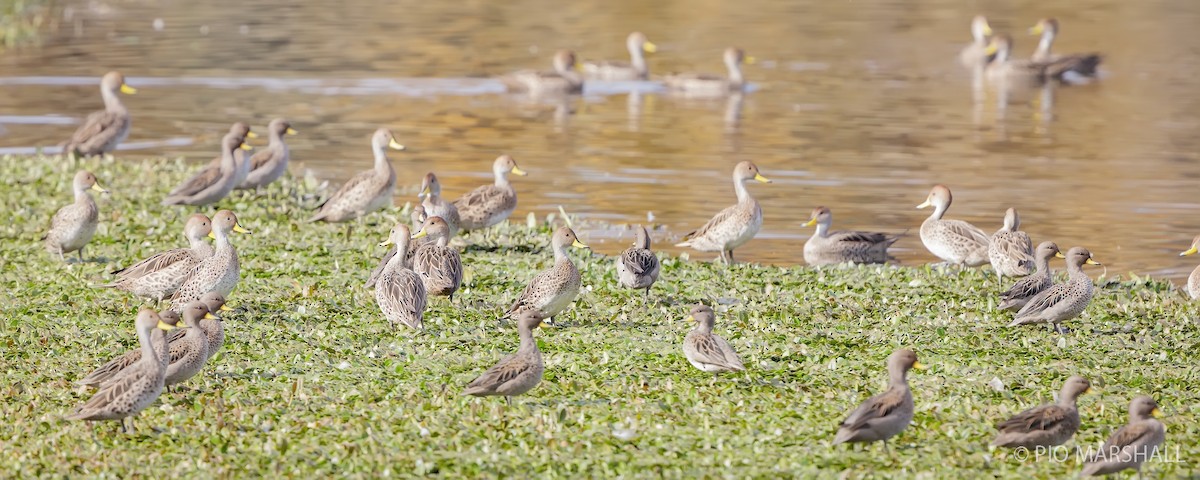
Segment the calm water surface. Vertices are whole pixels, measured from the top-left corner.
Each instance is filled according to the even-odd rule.
[[[662,249],[733,201],[729,172],[737,161],[753,159],[774,183],[749,187],[766,211],[760,236],[737,252],[740,260],[787,264],[801,263],[801,245],[812,231],[799,226],[817,204],[833,208],[836,226],[911,233],[893,248],[903,264],[931,261],[915,233],[928,212],[915,210],[933,183],[949,184],[956,196],[949,216],[973,222],[990,233],[1000,226],[1005,207],[1017,207],[1032,238],[1089,247],[1111,274],[1131,271],[1175,278],[1186,276],[1197,260],[1175,258],[1200,230],[1200,211],[1194,194],[1200,175],[1200,3],[1188,0],[996,2],[926,1],[634,1],[394,2],[351,0],[330,11],[323,2],[86,1],[62,4],[43,46],[0,54],[0,151],[61,143],[83,115],[100,107],[96,84],[105,70],[121,69],[140,93],[125,100],[135,118],[124,156],[181,156],[207,162],[230,122],[243,119],[261,129],[273,116],[287,116],[303,134],[291,139],[294,175],[306,170],[337,183],[370,166],[369,135],[377,126],[389,126],[412,151],[391,155],[407,197],[427,170],[437,172],[449,197],[488,181],[491,159],[508,152],[532,175],[514,180],[522,202],[514,217],[555,212],[559,205],[582,217],[616,223],[643,223],[652,212]],[[546,68],[553,49],[572,48],[584,59],[625,58],[624,35],[636,28],[660,47],[649,60],[653,73],[692,70],[721,72],[720,50],[737,44],[759,60],[745,69],[756,89],[742,98],[699,100],[666,96],[652,83],[590,84],[584,97],[546,102],[505,94],[491,76],[522,68]],[[998,31],[1013,32],[1022,56],[1037,42],[1024,31],[1042,16],[1056,16],[1063,25],[1058,52],[1103,50],[1106,79],[1089,86],[1007,94],[977,83],[955,62],[974,13],[987,13]],[[612,230],[583,234],[600,252],[616,253],[632,238]]]

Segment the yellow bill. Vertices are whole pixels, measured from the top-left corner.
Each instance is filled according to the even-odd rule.
[[[643,43],[642,47],[645,52],[650,53],[655,53],[657,50],[657,46],[651,42],[647,41]]]
[[[221,311],[231,312],[235,310],[227,305],[223,305],[218,309]]]
[[[1162,411],[1158,408],[1156,407],[1151,411],[1151,415],[1156,418],[1162,418],[1164,415]]]
[[[210,312],[205,314],[204,319],[215,320],[220,320],[220,318],[214,315]]]
[[[572,243],[573,248],[574,247],[579,248],[591,248],[577,239]]]
[[[1028,30],[1030,35],[1039,35],[1043,33],[1044,29],[1044,23],[1040,21]]]
[[[1103,264],[1092,259],[1093,258],[1088,258],[1085,262],[1086,264],[1093,265],[1098,265],[1096,266],[1103,265]]]
[[[252,131],[248,131],[246,135],[247,139],[248,138],[254,139],[259,137],[260,136]]]
[[[164,322],[160,320],[157,326],[159,329],[167,331],[175,329],[180,327],[175,326]]]
[[[137,89],[134,88],[126,84],[122,84],[120,88],[121,92],[126,94],[133,95],[137,93]]]
[[[421,230],[414,234],[409,238],[414,239],[416,239],[424,237],[428,235],[428,234],[425,228],[422,228]]]
[[[246,143],[244,142],[240,145],[239,149],[240,148],[243,150],[247,150],[247,151],[252,149],[253,148]]]
[[[527,174],[528,173],[515,166],[511,169],[511,173],[512,173],[519,176],[526,176]]]
[[[1185,251],[1180,253],[1179,256],[1187,256],[1195,254],[1199,251],[1198,250],[1196,246],[1194,246]]]
[[[288,127],[285,132],[285,134],[290,135],[297,135],[299,132],[293,128],[292,127]]]
[[[914,362],[913,367],[914,368],[918,370],[925,370],[929,367],[925,365],[918,361],[919,362]]]
[[[690,315],[686,316],[688,317],[685,317],[684,321],[692,322],[696,321],[695,320],[694,316]]]
[[[764,183],[772,183],[772,181],[759,173],[756,173],[754,179],[759,182]]]
[[[814,217],[807,222],[803,224],[803,226],[808,227],[814,226],[817,222],[817,219]]]
[[[380,247],[387,247],[392,245],[393,243],[391,239],[390,238],[380,243],[377,245]]]
[[[406,150],[405,146],[399,143],[398,143],[394,138],[389,141],[389,147],[395,150],[401,151]]]
[[[758,61],[755,57],[751,56],[748,56],[744,57],[744,63],[747,64],[754,64]]]
[[[235,223],[233,230],[235,232],[245,234],[251,234],[253,233],[249,230],[243,227],[238,223]]]
[[[931,206],[931,202],[929,198],[927,198],[923,203],[919,204],[916,208],[918,209],[922,209]]]
[[[1060,251],[1058,252],[1056,252],[1055,257],[1058,258],[1066,258],[1064,254]]]
[[[98,182],[93,184],[90,188],[92,190],[101,193],[109,193],[108,190],[107,190],[100,186]]]
[[[993,41],[986,47],[985,52],[986,55],[995,55],[998,50],[998,45],[997,43]]]

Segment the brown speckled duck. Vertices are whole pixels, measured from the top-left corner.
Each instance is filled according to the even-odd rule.
[[[136,93],[136,89],[126,85],[124,76],[120,72],[108,72],[101,80],[101,94],[106,109],[89,115],[63,146],[63,156],[75,155],[84,157],[104,155],[116,149],[119,143],[125,140],[130,130],[131,118],[129,112],[120,99],[118,92],[131,95]]]

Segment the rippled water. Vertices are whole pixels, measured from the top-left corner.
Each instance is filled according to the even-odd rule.
[[[512,153],[531,176],[514,180],[522,201],[517,214],[554,212],[559,205],[582,217],[620,223],[646,223],[649,211],[663,230],[655,235],[663,248],[734,200],[728,172],[738,160],[754,160],[774,184],[751,186],[767,217],[760,236],[737,253],[740,260],[801,264],[801,245],[812,231],[799,226],[817,204],[833,208],[836,227],[911,232],[893,248],[906,265],[930,261],[915,232],[928,212],[915,210],[933,183],[949,184],[956,194],[950,217],[972,221],[989,233],[999,227],[1005,207],[1017,207],[1034,242],[1052,238],[1062,246],[1085,245],[1114,273],[1133,272],[1184,277],[1197,260],[1175,258],[1200,229],[1200,215],[1193,193],[1200,175],[1200,91],[1195,86],[1200,67],[1200,3],[1184,0],[1136,2],[1023,1],[991,5],[954,1],[657,1],[388,2],[351,0],[330,11],[323,2],[68,2],[43,47],[0,54],[0,147],[9,152],[61,143],[77,119],[100,106],[95,83],[107,69],[121,69],[140,93],[126,100],[136,120],[124,156],[171,155],[208,161],[228,123],[242,119],[260,127],[275,116],[287,116],[303,134],[290,138],[297,175],[307,169],[338,182],[371,165],[367,138],[376,126],[389,125],[411,152],[392,155],[402,183],[414,187],[425,171],[437,171],[449,197],[487,181],[490,162],[499,153]],[[588,84],[584,97],[549,103],[506,94],[488,77],[521,68],[547,68],[552,50],[572,47],[583,58],[624,58],[623,37],[637,28],[660,47],[649,60],[653,73],[690,70],[721,72],[720,51],[735,43],[760,60],[745,69],[756,90],[736,99],[690,100],[663,95],[653,83]],[[1018,51],[1027,54],[1036,42],[1024,30],[1042,16],[1058,16],[1063,27],[1056,51],[1104,51],[1106,78],[1097,84],[1010,96],[977,86],[955,58],[967,38],[967,21],[976,13],[988,14],[996,30],[1014,32]],[[630,237],[591,231],[585,237],[602,252],[617,252]]]

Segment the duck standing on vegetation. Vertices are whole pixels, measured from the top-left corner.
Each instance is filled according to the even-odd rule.
[[[480,397],[503,395],[507,403],[511,405],[511,397],[523,394],[531,390],[541,381],[544,370],[544,363],[536,342],[532,336],[532,330],[540,327],[543,317],[537,310],[530,309],[522,311],[515,317],[517,324],[520,341],[518,351],[505,357],[469,384],[462,394]]]
[[[1200,298],[1200,266],[1197,266],[1191,273],[1188,278],[1187,286],[1187,290],[1191,298],[1194,299]],[[1191,246],[1188,250],[1181,252],[1178,256],[1187,256],[1195,254],[1200,250],[1200,236],[1198,236],[1193,239]]]
[[[317,212],[308,221],[342,222],[355,219],[391,204],[396,182],[396,174],[386,155],[386,148],[402,151],[406,148],[397,142],[391,132],[385,128],[380,128],[372,135],[372,148],[374,155],[374,168],[357,174],[344,184],[337,191],[318,207]]]
[[[167,196],[192,195],[220,181],[224,156],[223,152],[211,160],[206,166],[170,191]],[[234,168],[233,182],[235,185],[245,179],[249,172],[249,164],[246,158],[247,150],[237,148],[233,150]],[[239,147],[249,138],[257,138],[257,136],[246,123],[237,122],[232,125],[227,133],[238,139]]]
[[[606,61],[584,62],[583,67],[584,73],[590,78],[607,81],[628,81],[647,80],[649,73],[648,66],[645,58],[645,54],[656,52],[657,48],[654,44],[648,41],[645,35],[640,32],[632,32],[627,38],[626,45],[631,59],[630,63],[615,61]]]
[[[266,148],[254,153],[245,163],[247,167],[247,173],[237,186],[238,189],[256,189],[265,187],[278,179],[286,172],[290,158],[290,151],[284,140],[284,135],[294,135],[298,133],[284,118],[276,118],[269,123],[268,128],[269,143]]]
[[[396,251],[379,276],[375,288],[375,294],[378,306],[394,330],[398,323],[420,331],[423,325],[423,315],[427,301],[427,293],[422,280],[415,272],[404,265],[410,243],[411,231],[407,225],[399,223],[391,231],[388,239],[378,245],[383,246],[396,245]]]
[[[211,313],[207,304],[201,301],[195,301],[186,305],[181,314],[182,320],[187,327],[182,335],[173,342],[168,338],[169,361],[164,380],[165,387],[184,382],[200,372],[210,356],[208,352],[209,341],[201,323],[204,320],[219,321],[219,318]]]
[[[1065,283],[1055,285],[1032,298],[1017,313],[1009,327],[1041,323],[1051,323],[1056,330],[1062,331],[1060,323],[1077,317],[1085,310],[1093,295],[1093,286],[1091,278],[1081,269],[1083,264],[1103,265],[1093,260],[1091,252],[1082,247],[1072,247],[1065,256],[1069,278]]]
[[[530,70],[523,70],[511,73],[500,78],[500,80],[510,92],[527,92],[533,96],[544,96],[561,95],[581,93],[583,89],[584,79],[579,71],[575,53],[569,50],[559,50],[553,57],[554,71],[549,72]]]
[[[176,188],[162,201],[162,205],[182,205],[203,206],[215,203],[225,198],[237,184],[240,166],[235,156],[235,152],[240,149],[245,150],[249,149],[238,132],[232,131],[223,136],[220,168],[216,170],[206,169],[190,178]]]
[[[105,106],[104,110],[91,113],[63,146],[63,156],[67,158],[74,156],[88,157],[106,154],[116,149],[119,144],[127,138],[131,125],[130,113],[120,100],[118,92],[133,95],[138,91],[127,85],[124,76],[117,71],[107,72],[101,80],[101,95]]]
[[[1033,272],[1035,264],[1031,239],[1025,232],[1019,230],[1020,220],[1016,210],[1010,207],[1005,214],[1003,226],[989,238],[988,251],[989,260],[995,272],[1002,280],[1004,276],[1017,277],[1026,276]]]
[[[206,355],[205,360],[211,359],[223,346],[225,336],[223,318],[215,315],[217,311],[228,312],[234,311],[227,306],[224,296],[217,292],[209,292],[202,297],[200,301],[208,307],[208,311],[215,314],[211,317],[205,317],[199,321],[199,327],[203,332],[207,340]],[[167,334],[168,345],[178,341],[186,334],[187,330],[173,330]]]
[[[962,266],[976,267],[989,263],[989,237],[980,229],[965,221],[942,219],[952,202],[952,195],[949,188],[939,184],[932,188],[925,202],[917,206],[918,210],[933,205],[936,210],[921,224],[920,235],[923,243],[930,253],[950,264]]]
[[[425,176],[419,197],[423,197],[421,205],[426,217],[439,217],[446,223],[449,228],[447,240],[454,237],[458,232],[461,221],[458,210],[454,203],[445,200],[441,195],[441,187],[437,177],[434,173],[430,172]],[[414,228],[420,228],[415,223]]]
[[[1071,376],[1064,384],[1059,395],[1057,404],[1045,404],[1023,411],[995,426],[999,432],[992,444],[1000,447],[1034,449],[1038,447],[1053,447],[1063,444],[1073,436],[1079,428],[1081,423],[1077,405],[1078,397],[1091,392],[1090,381],[1080,376]]]
[[[1080,476],[1095,476],[1106,475],[1134,468],[1141,479],[1141,467],[1144,462],[1162,453],[1157,451],[1165,440],[1165,426],[1156,418],[1161,418],[1162,414],[1153,398],[1148,396],[1138,396],[1132,400],[1129,409],[1130,421],[1110,436],[1101,447],[1099,452],[1087,461]]]
[[[994,55],[987,54],[988,44],[988,39],[992,34],[992,30],[986,18],[982,15],[977,15],[972,20],[971,25],[972,43],[966,46],[961,52],[959,58],[963,66],[968,67],[974,67],[984,65],[992,61]]]
[[[889,387],[884,393],[869,398],[852,411],[840,425],[833,444],[882,441],[887,451],[887,440],[904,430],[911,423],[915,408],[911,390],[907,381],[907,373],[912,367],[923,371],[926,367],[919,362],[913,350],[901,349],[894,352],[888,359]]]
[[[450,226],[441,217],[431,216],[417,233],[412,235],[413,240],[428,237],[434,243],[426,243],[417,247],[412,263],[413,269],[423,282],[427,295],[448,296],[450,301],[462,282],[463,272],[462,262],[458,251],[447,246],[449,237]]]
[[[616,258],[617,278],[619,286],[632,289],[644,289],[647,297],[652,285],[657,281],[660,271],[660,262],[651,249],[651,240],[648,232],[642,225],[635,228],[636,238],[632,246],[624,251]]]
[[[538,273],[530,282],[502,317],[512,319],[520,318],[525,310],[536,310],[540,319],[552,319],[565,310],[577,297],[581,284],[581,275],[567,253],[567,247],[590,248],[577,239],[575,232],[571,228],[563,226],[557,229],[553,234],[551,244],[555,261],[553,266]]]
[[[397,248],[393,245],[380,260],[369,276],[364,288],[370,289],[374,288],[379,276],[383,271],[387,264],[396,253]],[[410,230],[420,230],[424,224],[428,217],[425,213],[424,208],[420,205],[414,205],[410,213],[410,218],[412,226]],[[403,267],[412,269],[413,264],[413,259],[417,247],[421,244],[420,239],[416,240],[410,240],[409,255],[403,259]]]
[[[507,178],[509,173],[523,177],[528,174],[519,168],[512,157],[506,154],[498,157],[493,164],[494,184],[481,186],[452,203],[459,215],[461,229],[469,231],[488,228],[505,220],[512,214],[517,205],[517,194]]]
[[[64,262],[66,253],[77,252],[80,262],[83,262],[83,250],[93,237],[98,225],[99,213],[97,205],[88,190],[104,193],[109,193],[99,185],[95,176],[89,171],[81,170],[74,176],[72,184],[75,202],[59,209],[51,219],[50,228],[42,238],[48,253],[57,254]]]
[[[102,286],[109,288],[115,288],[132,293],[136,296],[154,300],[159,302],[175,293],[184,280],[199,263],[213,254],[214,249],[206,240],[212,231],[210,218],[202,214],[195,214],[190,217],[185,225],[184,233],[189,242],[189,247],[173,249],[157,253],[134,265],[112,272],[118,277],[116,281]]]
[[[741,359],[726,340],[712,332],[715,321],[715,314],[709,305],[697,304],[691,310],[685,320],[695,322],[696,326],[685,338],[683,345],[683,350],[686,358],[691,364],[702,371],[717,374],[721,372],[736,372],[746,370]]]
[[[241,226],[233,212],[226,210],[221,210],[212,219],[213,229],[209,236],[215,239],[214,253],[196,265],[171,298],[172,309],[178,311],[188,303],[199,300],[208,292],[217,292],[227,299],[240,280],[240,266],[237,253],[229,238],[231,232],[250,234],[251,232]]]
[[[691,96],[722,96],[744,91],[747,85],[742,70],[743,63],[754,63],[753,57],[747,57],[742,49],[730,47],[723,52],[723,60],[728,72],[728,78],[717,75],[698,73],[689,73],[671,74],[664,77],[663,82],[669,91]]]
[[[1069,66],[1062,74],[1066,76],[1065,81],[1069,83],[1085,83],[1096,76],[1098,72],[1098,66],[1104,58],[1098,53],[1056,55],[1051,52],[1053,43],[1059,31],[1059,22],[1053,18],[1047,18],[1041,20],[1029,29],[1030,34],[1041,36],[1038,46],[1031,58],[1032,62]]]
[[[830,209],[822,205],[813,210],[810,220],[804,226],[816,226],[816,232],[804,245],[803,255],[806,263],[813,266],[846,263],[868,264],[885,263],[890,259],[887,251],[900,237],[883,233],[856,231],[830,231],[832,223],[832,214]]]
[[[141,360],[129,368],[129,372],[121,377],[119,381],[107,384],[87,401],[66,418],[70,420],[121,420],[121,431],[126,433],[125,419],[142,411],[157,399],[164,387],[166,369],[157,355],[151,339],[151,332],[155,329],[169,330],[173,327],[162,322],[158,314],[149,308],[142,308],[135,323],[142,354]],[[161,348],[165,348],[165,336],[161,336]]]
[[[738,203],[722,210],[700,228],[685,235],[685,241],[674,245],[678,247],[690,247],[703,252],[720,251],[720,260],[727,264],[734,263],[734,250],[752,239],[762,226],[762,211],[759,204],[750,194],[744,183],[753,180],[763,183],[772,183],[769,179],[763,176],[755,164],[748,161],[742,161],[735,166],[732,176]]]
[[[1020,280],[1006,291],[1000,294],[1001,304],[997,307],[1001,310],[1018,311],[1032,298],[1053,285],[1052,273],[1049,266],[1049,260],[1054,256],[1062,257],[1059,247],[1053,242],[1048,241],[1039,244],[1034,256],[1036,268],[1035,273]]]

